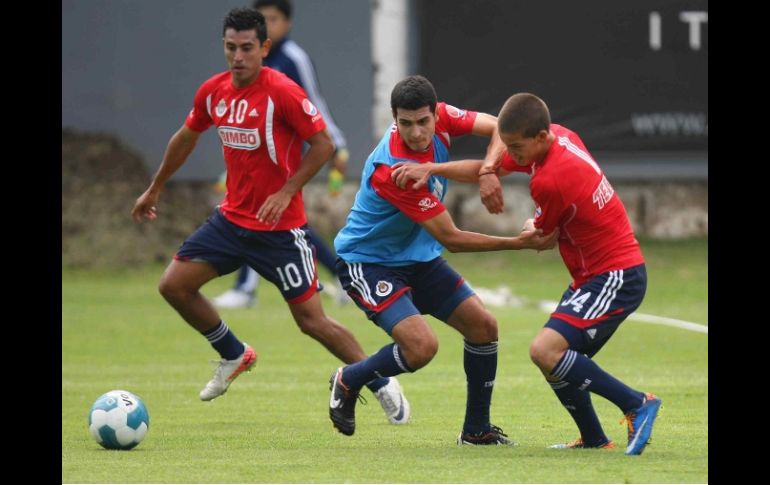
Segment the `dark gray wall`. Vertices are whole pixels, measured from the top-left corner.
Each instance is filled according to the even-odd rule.
[[[684,12],[708,14],[708,0],[582,0],[519,1],[501,0],[421,0],[414,3],[420,47],[420,55],[417,70],[431,79],[441,99],[461,107],[496,114],[509,95],[523,91],[538,94],[549,104],[553,121],[576,131],[600,163],[618,163],[621,176],[651,178],[688,176],[700,178],[707,177],[708,139],[708,23],[685,23],[680,17]],[[486,147],[486,141],[475,137],[465,137],[453,143],[453,156],[478,156]],[[657,16],[660,27],[660,49],[653,48],[652,16]],[[455,57],[458,62],[448,62],[448,53]],[[694,32],[699,42],[693,45]],[[452,15],[435,15],[443,11]]]
[[[142,154],[153,172],[157,168],[169,138],[182,124],[191,106],[195,91],[205,79],[226,69],[221,40],[222,17],[231,7],[250,5],[250,0],[161,0],[62,0],[62,126],[115,134]],[[351,153],[351,173],[358,173],[363,160],[371,149],[372,73],[370,55],[370,3],[362,0],[295,0],[292,38],[307,50],[315,64],[323,93],[335,119],[346,135]],[[184,167],[175,175],[175,179],[215,179],[223,169],[221,151],[214,130],[208,130]]]

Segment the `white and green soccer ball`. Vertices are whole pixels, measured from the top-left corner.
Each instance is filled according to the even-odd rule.
[[[146,407],[141,399],[133,393],[122,390],[113,390],[102,395],[93,404],[90,411],[88,421],[90,433],[99,444],[107,449],[124,450],[132,449],[142,441],[146,434],[149,426],[149,415]]]

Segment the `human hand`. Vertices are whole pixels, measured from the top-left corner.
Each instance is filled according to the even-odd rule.
[[[260,222],[268,224],[274,224],[279,221],[283,213],[288,206],[292,198],[292,195],[280,190],[279,191],[267,197],[255,216]]]
[[[557,244],[560,232],[557,227],[551,234],[544,236],[542,229],[536,229],[533,224],[531,229],[527,229],[527,225],[525,222],[525,227],[521,232],[518,237],[523,244],[523,248],[534,249],[538,251],[552,249]]]
[[[142,222],[143,218],[147,220],[152,221],[157,218],[157,210],[156,206],[160,193],[147,189],[136,201],[131,213],[133,220],[138,223]]]
[[[411,188],[416,190],[421,188],[426,185],[431,175],[431,171],[433,164],[432,162],[425,163],[405,162],[398,162],[392,166],[391,178],[400,189],[405,189],[410,180],[416,181]]]
[[[525,222],[522,228],[522,231],[534,231],[535,229],[534,222],[534,218],[530,218],[525,221]]]
[[[480,197],[482,202],[490,214],[498,214],[503,212],[504,203],[501,184],[499,178],[496,174],[487,174],[479,177]]]

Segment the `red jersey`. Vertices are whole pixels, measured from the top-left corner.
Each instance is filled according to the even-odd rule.
[[[509,171],[527,171],[531,173],[530,190],[536,205],[535,227],[542,228],[544,234],[549,234],[556,228],[560,228],[559,249],[562,257],[573,278],[573,285],[576,289],[593,277],[609,271],[628,268],[645,262],[630,224],[624,205],[577,134],[560,125],[551,124],[550,129],[555,138],[544,160],[529,167],[519,167],[507,152],[502,160],[502,167]]]
[[[436,113],[438,117],[435,128],[435,132],[431,146],[425,152],[415,152],[408,147],[401,137],[396,125],[393,124],[389,140],[389,154],[394,163],[403,159],[416,161],[420,163],[448,161],[448,152],[453,136],[471,135],[477,112],[457,108],[440,101],[436,106]],[[445,183],[437,183],[441,188],[431,192],[429,183],[419,190],[411,190],[412,181],[408,185],[409,190],[400,190],[391,177],[392,168],[386,164],[379,164],[372,175],[371,184],[377,194],[391,203],[413,221],[419,223],[432,218],[444,211],[445,207],[442,203]],[[444,146],[436,147],[437,142]]]
[[[215,75],[202,84],[194,97],[194,106],[186,120],[186,127],[201,133],[215,124],[221,142],[227,171],[226,192],[220,211],[230,222],[251,230],[266,231],[288,230],[306,224],[306,217],[301,191],[295,195],[277,223],[265,224],[256,219],[256,214],[268,196],[278,191],[299,167],[303,142],[326,127],[325,122],[317,109],[308,99],[302,88],[284,74],[267,67],[262,67],[257,79],[248,87],[238,88],[232,85],[230,71]]]

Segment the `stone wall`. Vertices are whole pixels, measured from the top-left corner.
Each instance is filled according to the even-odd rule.
[[[634,230],[638,236],[665,239],[708,236],[708,182],[677,181],[664,183],[656,182],[625,182],[612,185],[626,206]],[[453,183],[444,202],[451,212],[458,227],[465,230],[500,235],[517,234],[527,218],[532,217],[534,207],[526,182],[516,182],[504,184],[505,210],[503,214],[493,215],[488,213],[479,199],[477,185]],[[309,219],[315,228],[326,234],[333,234],[344,222],[357,190],[357,184],[349,180],[340,196],[333,198],[328,196],[325,185],[321,183],[311,183],[303,190]]]
[[[62,265],[76,267],[126,267],[170,260],[181,242],[203,222],[222,195],[214,191],[214,182],[196,182],[171,180],[162,194],[158,207],[158,220],[136,225],[129,214],[137,197],[146,189],[151,176],[139,154],[112,135],[88,133],[62,129]],[[625,183],[614,185],[629,211],[633,226],[638,235],[660,238],[678,238],[708,235],[708,186],[705,182]],[[532,215],[533,207],[524,178],[504,186],[506,209],[505,214],[493,216],[487,213],[479,201],[477,185],[453,183],[445,201],[460,229],[502,235],[517,234],[525,219]],[[332,236],[343,225],[358,187],[357,182],[347,181],[340,196],[331,199],[322,174],[303,191],[309,220],[323,235]]]

